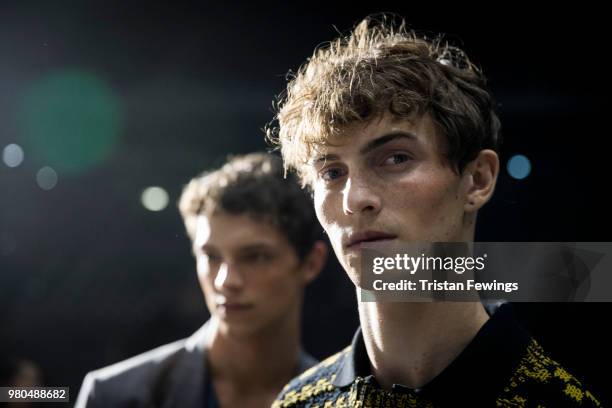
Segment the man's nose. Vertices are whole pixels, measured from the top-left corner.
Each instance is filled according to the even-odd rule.
[[[360,177],[353,176],[347,179],[343,192],[343,212],[348,215],[365,212],[378,213],[381,207],[381,199],[378,193],[376,186]]]
[[[219,267],[219,269],[214,281],[214,285],[217,290],[235,290],[239,289],[244,285],[244,281],[240,273],[236,267],[232,263],[228,262],[223,262]]]

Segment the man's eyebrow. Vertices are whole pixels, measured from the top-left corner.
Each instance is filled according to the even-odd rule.
[[[256,243],[248,244],[234,249],[235,251],[240,252],[246,252],[264,250],[270,249],[274,245],[264,242],[258,242]],[[219,252],[215,246],[209,244],[205,244],[198,247],[205,252]],[[196,247],[198,246],[194,245]]]
[[[394,140],[404,138],[414,140],[418,140],[417,136],[411,132],[403,131],[395,131],[390,133],[385,134],[369,142],[363,147],[360,150],[360,154],[364,155],[381,146]]]
[[[363,147],[360,150],[360,154],[364,155],[373,150],[385,144],[397,139],[404,138],[414,140],[418,140],[418,137],[414,134],[410,132],[404,131],[395,131],[390,133],[385,134],[369,142]],[[309,163],[314,166],[322,162],[328,162],[340,160],[340,156],[336,154],[323,154],[312,159]]]
[[[310,160],[310,165],[316,165],[322,162],[332,161],[336,161],[340,159],[339,155],[335,154],[324,154],[319,156],[318,156]]]
[[[198,245],[198,243],[196,242],[194,242],[194,247],[198,248],[204,251],[214,251],[218,250],[214,246],[207,243]]]
[[[273,247],[273,246],[267,243],[256,243],[243,246],[239,248],[238,247],[238,252],[246,252],[263,250],[267,250]]]

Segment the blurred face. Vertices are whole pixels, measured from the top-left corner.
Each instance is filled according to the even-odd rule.
[[[196,235],[194,242],[194,253],[196,258],[198,275],[211,316],[218,318],[222,332],[244,335],[253,334],[275,327],[289,319],[298,319],[304,286],[307,280],[301,266],[296,252],[289,242],[275,227],[263,222],[257,222],[246,215],[231,215],[220,213],[209,216],[198,215]]]
[[[361,246],[364,242],[379,241],[414,241],[437,242],[462,241],[468,238],[469,230],[464,224],[464,206],[466,199],[467,184],[464,176],[457,175],[443,157],[443,141],[428,115],[408,120],[401,120],[385,115],[366,124],[357,124],[346,128],[334,146],[327,146],[318,151],[309,164],[317,216],[329,237],[335,252],[352,281],[358,286],[361,257]]]

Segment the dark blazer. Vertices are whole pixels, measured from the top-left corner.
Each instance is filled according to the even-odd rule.
[[[210,333],[210,326],[208,322],[190,337],[165,345],[107,367],[90,372],[86,375],[76,401],[75,408],[99,408],[103,407],[130,408],[168,408],[172,407],[189,408],[203,408],[209,396],[205,393],[208,380],[204,345]],[[300,365],[298,374],[313,366],[318,361],[303,351],[300,356]]]

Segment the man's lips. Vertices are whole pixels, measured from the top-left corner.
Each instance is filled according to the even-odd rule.
[[[379,231],[364,231],[350,235],[344,246],[348,249],[353,249],[361,247],[361,243],[389,240],[397,238],[396,235],[383,232]]]
[[[219,303],[218,302],[217,307],[221,308],[229,312],[233,312],[244,311],[251,309],[254,305],[247,303],[229,302],[225,302],[223,303]]]

